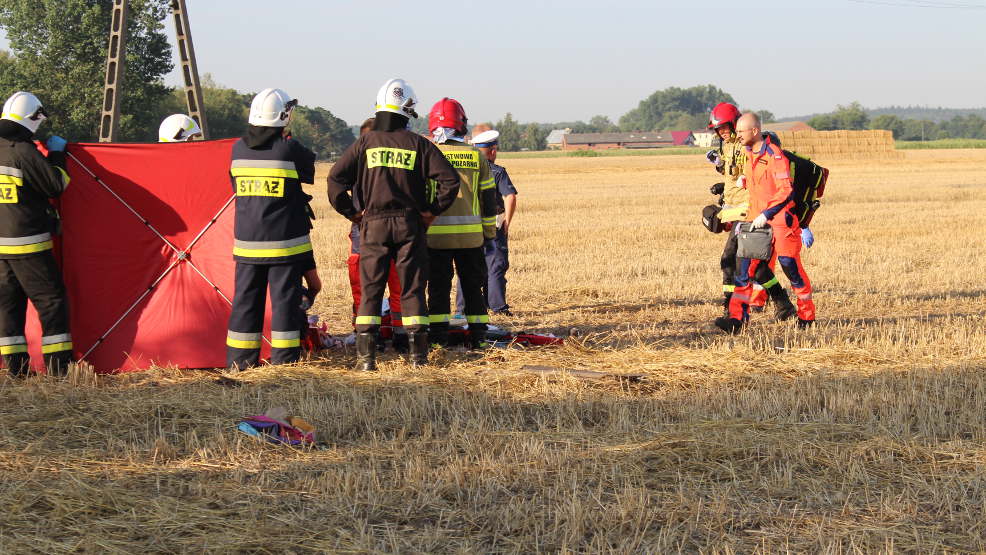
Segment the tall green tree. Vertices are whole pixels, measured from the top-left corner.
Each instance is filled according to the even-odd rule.
[[[299,106],[295,110],[291,117],[290,129],[294,137],[314,151],[320,159],[331,159],[340,155],[351,144],[356,140],[352,131],[346,123],[324,108]]]
[[[507,113],[502,120],[498,121],[495,127],[500,133],[498,141],[500,150],[505,151],[516,151],[522,149],[523,136],[523,132],[520,125],[513,117],[511,113]]]
[[[869,117],[866,111],[858,101],[845,106],[839,105],[835,111],[829,114],[825,114],[811,118],[807,123],[814,128],[818,130],[834,130],[838,129],[847,130],[861,130],[869,128]]]
[[[701,116],[707,121],[710,110],[720,102],[736,103],[731,95],[712,85],[705,85],[685,89],[673,87],[657,91],[639,103],[638,107],[624,114],[619,121],[620,128],[625,131],[652,131],[668,129],[680,121],[682,115]]]
[[[547,131],[536,123],[528,123],[524,128],[522,138],[520,143],[521,147],[533,151],[539,151],[547,149],[546,145]]]
[[[899,139],[902,135],[904,131],[904,121],[895,115],[885,114],[884,115],[880,115],[871,120],[869,125],[870,129],[876,129],[889,130],[892,132],[894,139]]]
[[[10,93],[17,89],[30,91],[39,96],[50,114],[50,124],[42,128],[75,141],[91,141],[97,139],[112,4],[112,0],[4,0],[0,5],[0,24],[9,40],[12,59],[0,63],[0,82]],[[164,85],[163,78],[172,68],[171,47],[161,24],[169,13],[168,0],[131,0],[127,34],[126,74],[121,93],[121,135],[124,140],[155,140],[157,136],[159,106],[171,93],[171,89]]]

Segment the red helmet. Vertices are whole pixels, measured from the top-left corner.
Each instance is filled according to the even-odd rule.
[[[429,115],[429,131],[433,132],[437,128],[442,127],[451,128],[464,135],[467,130],[467,118],[464,110],[461,104],[457,101],[446,96],[436,103],[432,108]]]
[[[734,104],[723,102],[714,107],[710,115],[710,120],[708,126],[709,129],[716,129],[726,124],[731,124],[735,130],[737,121],[741,115],[739,110]]]

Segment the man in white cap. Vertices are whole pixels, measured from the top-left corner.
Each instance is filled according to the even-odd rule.
[[[505,168],[494,163],[497,157],[499,132],[491,129],[486,124],[479,124],[474,128],[472,142],[487,158],[496,185],[497,227],[496,237],[485,242],[484,249],[488,272],[487,283],[485,290],[487,305],[494,315],[512,316],[506,297],[506,273],[509,268],[509,256],[508,241],[509,231],[517,206],[517,192]],[[458,307],[459,314],[463,313],[463,297],[459,294]]]
[[[180,142],[187,142],[202,135],[201,128],[195,120],[186,114],[172,114],[164,119],[159,127],[159,142],[163,143]]]

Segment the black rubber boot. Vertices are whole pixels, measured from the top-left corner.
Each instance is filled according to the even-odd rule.
[[[487,330],[485,329],[469,329],[467,344],[467,348],[474,350],[481,350],[485,349],[490,345],[486,342]]]
[[[392,346],[395,352],[404,354],[409,352],[409,338],[407,333],[403,331],[399,332],[395,331],[392,340]]]
[[[797,315],[797,309],[790,299],[786,290],[778,284],[768,289],[768,293],[774,304],[774,319],[778,321],[785,321]]]
[[[413,367],[419,367],[428,365],[428,355],[430,344],[427,330],[411,333],[406,335],[409,345],[410,362]]]
[[[438,326],[432,325],[427,334],[426,335],[429,339],[430,343],[437,348],[443,347],[447,347],[449,342],[449,332],[447,326]]]
[[[377,342],[376,334],[365,332],[357,334],[356,338],[357,358],[356,371],[369,372],[376,371],[376,364],[375,360],[376,356]]]
[[[729,317],[729,306],[733,293],[731,292],[724,292],[723,295],[724,295],[723,306],[724,311],[723,313],[723,317]]]
[[[714,324],[721,330],[730,334],[738,334],[742,328],[743,324],[741,321],[734,318],[724,317],[720,317],[715,320]]]
[[[50,356],[46,357],[46,361],[47,371],[50,376],[61,378],[67,377],[70,363],[72,363],[71,354],[72,353],[66,352],[58,356]]]
[[[815,320],[805,320],[799,319],[797,323],[797,329],[805,330],[815,325]]]

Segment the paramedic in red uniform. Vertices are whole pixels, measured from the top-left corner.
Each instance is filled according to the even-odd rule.
[[[798,328],[810,327],[815,321],[815,308],[812,298],[812,287],[801,261],[802,237],[798,219],[791,211],[794,205],[789,161],[780,148],[773,144],[769,136],[762,136],[760,118],[755,113],[746,113],[738,120],[736,132],[747,151],[744,169],[745,185],[750,194],[750,216],[756,215],[752,221],[753,228],[763,228],[769,225],[772,229],[774,255],[788,278],[797,297]],[[736,288],[730,302],[728,315],[715,320],[716,326],[727,332],[736,333],[748,319],[749,303],[753,289],[751,279],[760,261],[740,258],[736,275]]]

